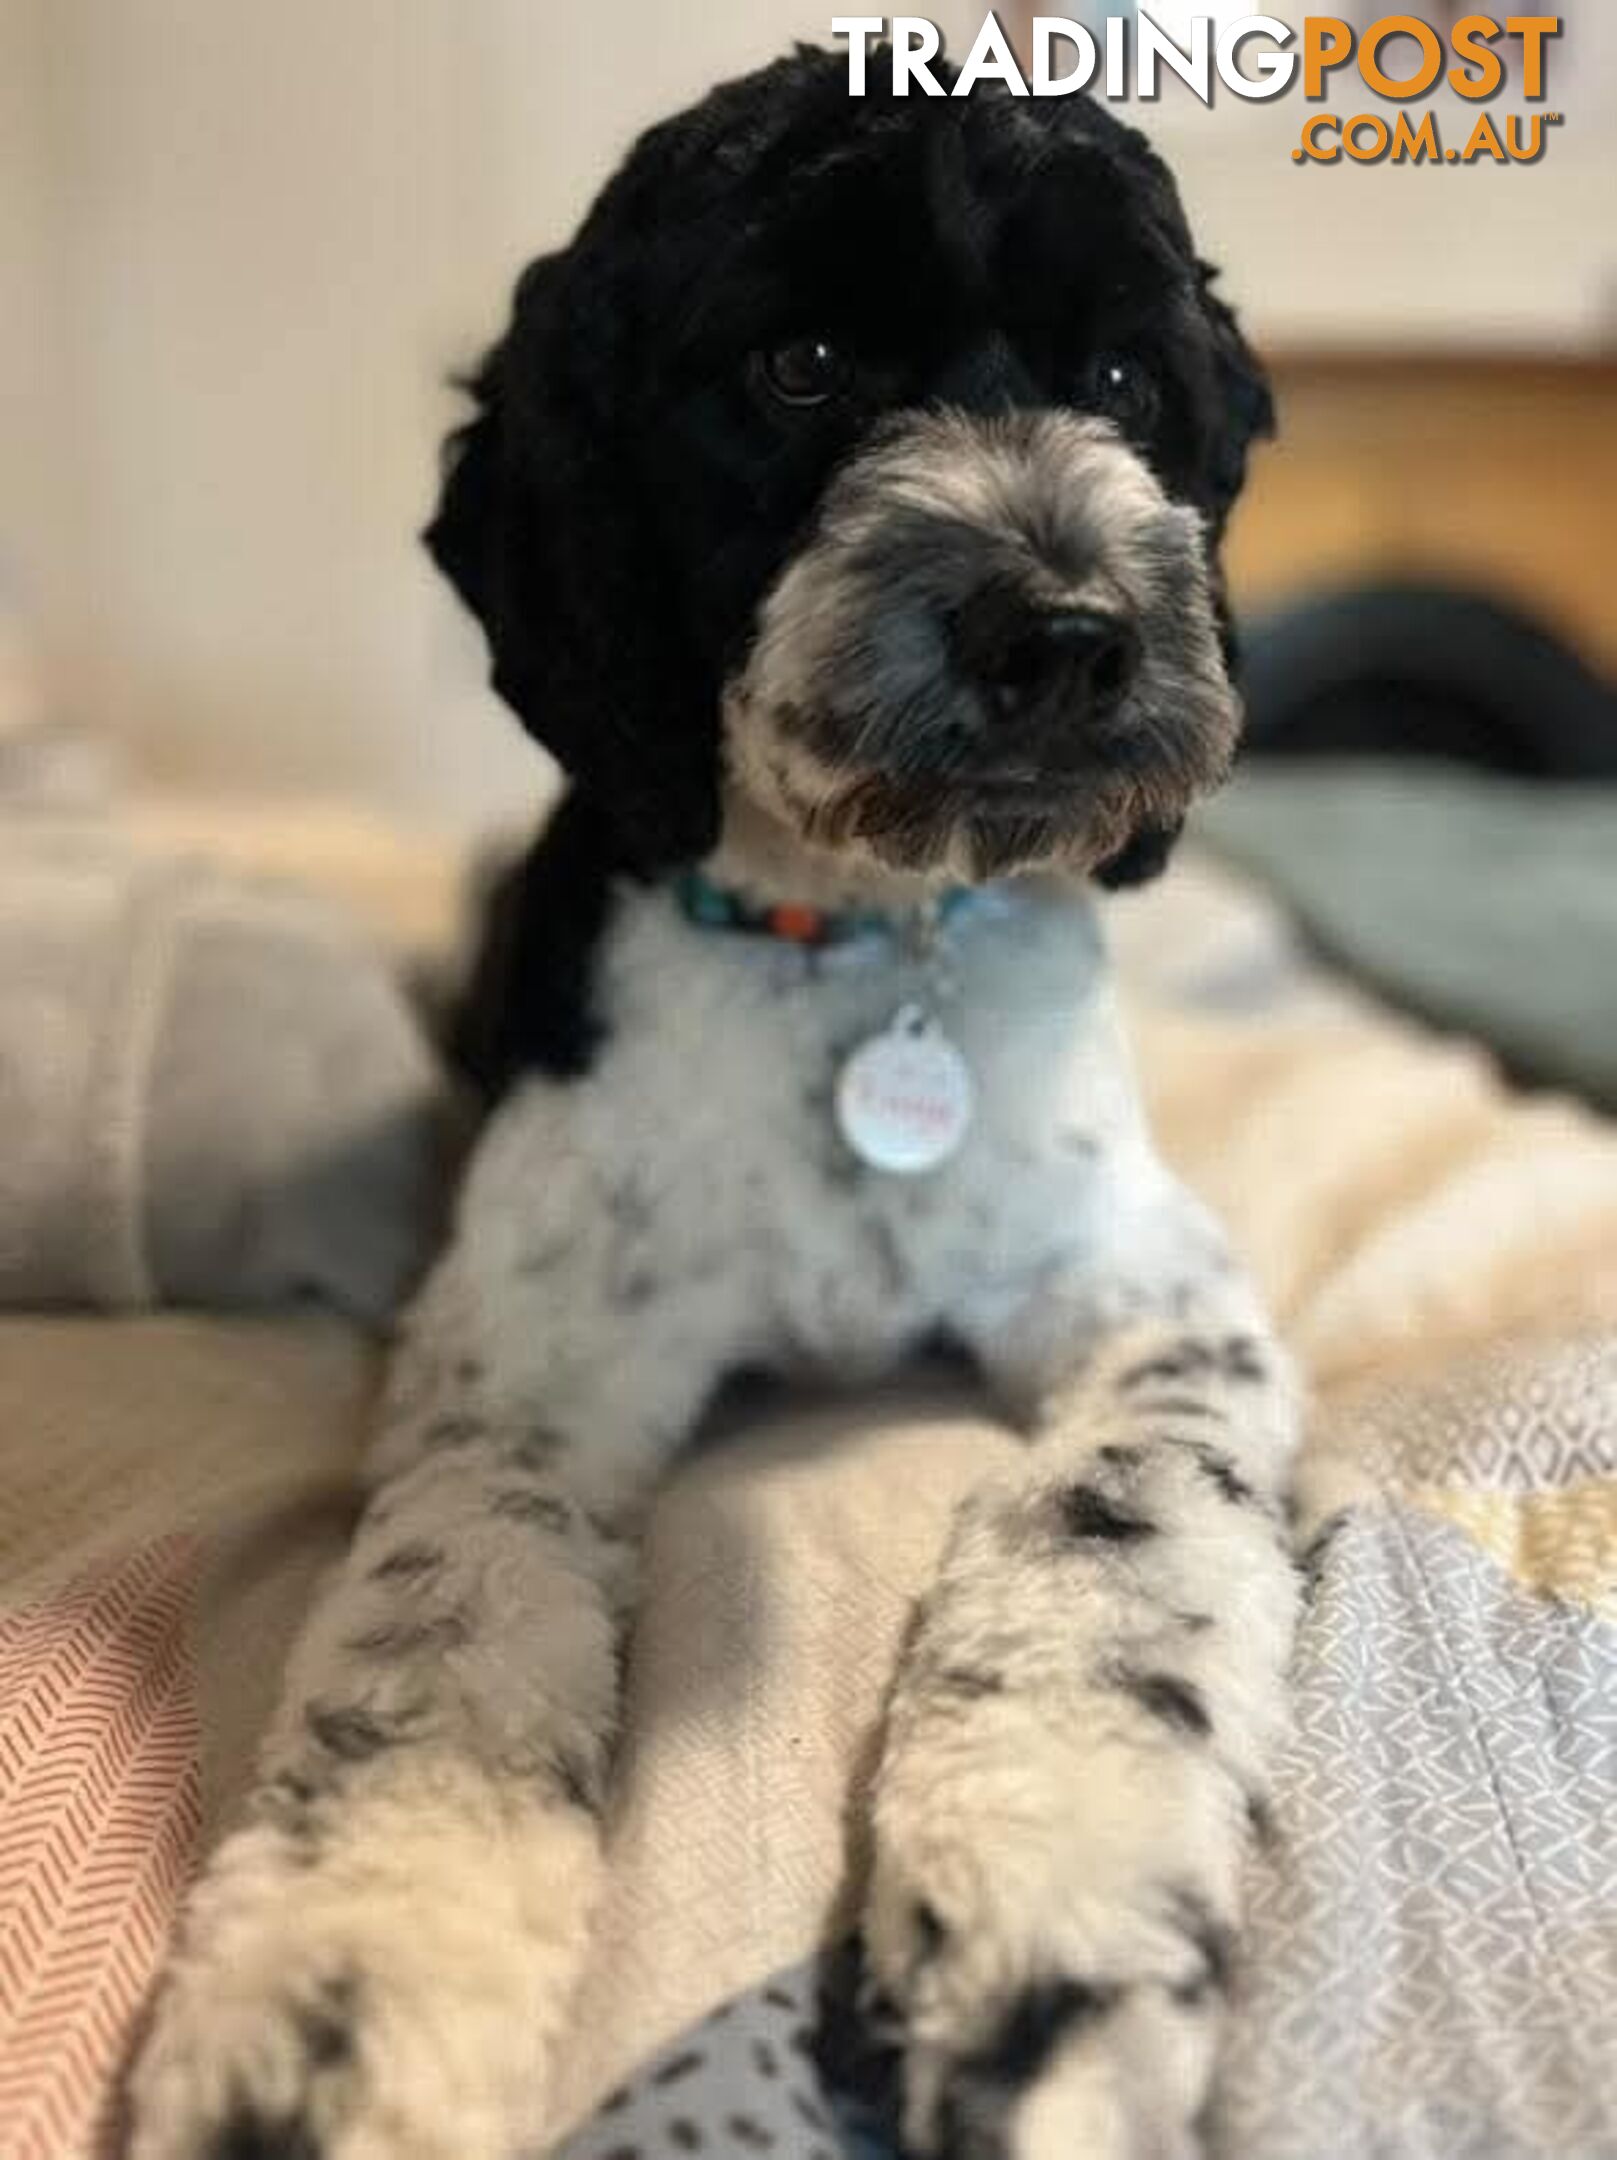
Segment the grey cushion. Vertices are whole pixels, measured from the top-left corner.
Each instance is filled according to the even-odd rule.
[[[248,1306],[313,1296],[365,1321],[382,1320],[424,1264],[437,1234],[449,1157],[450,1109],[431,1052],[383,958],[335,909],[290,889],[233,878],[194,863],[153,859],[99,827],[63,828],[17,819],[0,832],[0,1304],[136,1308],[166,1302]]]

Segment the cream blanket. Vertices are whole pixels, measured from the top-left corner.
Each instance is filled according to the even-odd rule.
[[[1337,1526],[1315,1555],[1322,1591],[1302,1649],[1300,1734],[1274,1848],[1255,1865],[1256,1953],[1222,2104],[1230,2154],[1337,2160],[1386,2155],[1609,2157],[1612,2092],[1616,1853],[1590,1849],[1592,1794],[1616,1822],[1617,1707],[1617,1137],[1570,1105],[1508,1097],[1471,1050],[1430,1040],[1300,971],[1269,911],[1192,865],[1117,911],[1145,1075],[1166,1150],[1231,1223],[1317,1387],[1306,1468],[1314,1515]],[[321,1563],[339,1547],[374,1375],[370,1356],[335,1322],[68,1319],[0,1322],[0,1878],[0,2154],[46,2160],[109,2149],[113,2077],[180,1883],[242,1786],[284,1649]],[[562,2117],[571,2121],[714,2006],[808,1956],[846,1910],[849,1807],[909,1602],[926,1581],[951,1504],[1002,1438],[964,1400],[923,1383],[857,1402],[786,1410],[698,1456],[668,1494],[653,1531],[612,1840],[613,1884],[563,2072]]]

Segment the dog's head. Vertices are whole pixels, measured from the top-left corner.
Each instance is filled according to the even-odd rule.
[[[1157,868],[1193,794],[1221,778],[1238,733],[1216,556],[1224,522],[1271,409],[1262,374],[1196,255],[1170,174],[1138,136],[1085,96],[1020,101],[991,86],[963,99],[897,98],[875,57],[865,98],[850,98],[842,56],[805,51],[730,85],[641,139],[566,248],[533,264],[519,282],[510,329],[475,377],[476,415],[451,441],[431,552],[486,628],[496,688],[610,822],[623,858],[647,872],[701,855],[717,841],[726,794],[735,790],[816,848],[952,878],[1056,864],[1119,881]]]

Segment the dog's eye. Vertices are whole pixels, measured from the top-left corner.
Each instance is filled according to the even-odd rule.
[[[760,372],[769,391],[781,403],[798,408],[822,405],[846,387],[851,371],[845,356],[827,339],[812,336],[793,339],[772,348],[760,356]]]
[[[1090,362],[1083,377],[1082,402],[1089,408],[1115,421],[1125,433],[1138,435],[1148,430],[1158,415],[1159,393],[1155,381],[1140,362],[1119,353],[1103,353]]]

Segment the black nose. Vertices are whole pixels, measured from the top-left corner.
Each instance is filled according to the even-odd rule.
[[[1131,626],[1121,617],[1088,607],[1055,611],[1042,619],[1034,646],[1049,657],[1038,672],[1068,678],[1096,712],[1106,712],[1119,703],[1134,682],[1139,659],[1137,638]]]
[[[1131,624],[1122,615],[1094,607],[1039,608],[992,589],[966,602],[953,625],[956,662],[998,716],[1013,719],[1039,709],[1058,709],[1073,717],[1105,717],[1121,703],[1139,670],[1139,640]]]

